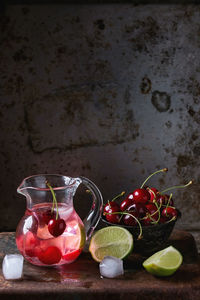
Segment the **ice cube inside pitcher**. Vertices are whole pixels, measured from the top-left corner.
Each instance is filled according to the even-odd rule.
[[[3,260],[2,267],[2,271],[5,279],[8,280],[14,280],[21,279],[22,277],[23,269],[23,265],[24,259],[22,255],[18,254],[6,254]]]

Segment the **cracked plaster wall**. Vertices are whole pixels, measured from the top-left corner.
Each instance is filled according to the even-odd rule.
[[[151,183],[161,189],[194,179],[195,183],[190,188],[173,192],[176,205],[182,212],[181,225],[190,230],[198,230],[200,226],[199,214],[200,210],[199,194],[200,116],[200,7],[189,5],[130,5],[108,5],[33,5],[9,5],[0,19],[0,124],[1,131],[0,148],[1,171],[0,176],[1,196],[0,207],[1,213],[0,230],[14,230],[25,209],[25,200],[15,192],[23,177],[38,173],[60,173],[73,176],[83,175],[94,181],[102,192],[105,201],[124,190],[128,192],[139,186],[150,173],[160,168],[169,167],[169,173],[152,178]],[[84,213],[88,205],[78,198],[77,210]]]

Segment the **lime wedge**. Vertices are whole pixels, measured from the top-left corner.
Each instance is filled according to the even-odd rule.
[[[143,262],[143,267],[150,273],[157,276],[169,276],[173,274],[180,266],[182,263],[183,259],[181,254],[177,249],[172,246],[170,246],[158,252],[157,252]]]
[[[108,226],[110,227],[106,227],[99,230],[92,236],[89,247],[89,250],[94,260],[98,262],[102,261],[105,256],[113,256],[122,259],[129,255],[132,252],[133,248],[133,236],[128,230],[118,226]]]

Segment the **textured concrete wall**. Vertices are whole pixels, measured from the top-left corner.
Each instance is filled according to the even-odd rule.
[[[0,201],[0,230],[14,229],[25,208],[25,200],[15,192],[23,177],[38,173],[60,173],[73,176],[84,175],[94,181],[102,191],[105,201],[123,190],[129,192],[140,185],[150,173],[160,168],[169,167],[169,174],[159,175],[151,180],[152,185],[162,189],[194,179],[196,183],[190,188],[173,192],[176,205],[182,212],[181,224],[190,230],[200,229],[200,203],[199,199],[200,163],[200,129],[200,6],[172,5],[91,5],[79,5],[7,6],[6,12],[0,18],[0,126],[1,130],[0,147],[1,170],[0,177],[1,192]],[[81,202],[79,209],[84,210],[85,204]]]

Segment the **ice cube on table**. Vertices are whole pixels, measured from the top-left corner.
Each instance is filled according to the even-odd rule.
[[[105,256],[103,260],[100,262],[99,267],[101,276],[109,278],[113,278],[124,274],[123,262],[124,261],[120,259],[113,256]]]
[[[23,269],[23,265],[24,259],[22,255],[18,254],[6,254],[3,260],[2,267],[2,271],[5,279],[8,280],[12,280],[21,279],[22,277]]]

